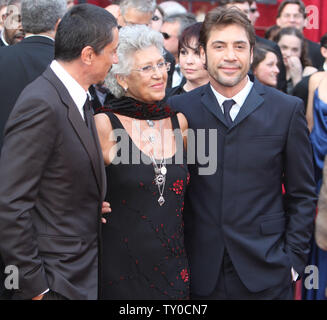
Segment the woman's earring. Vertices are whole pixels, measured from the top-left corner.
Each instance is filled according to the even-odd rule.
[[[125,88],[124,89],[125,93],[128,91],[128,87],[127,87]]]

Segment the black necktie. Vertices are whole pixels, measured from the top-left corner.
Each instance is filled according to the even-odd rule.
[[[91,107],[91,103],[88,97],[87,97],[86,101],[83,107],[84,115],[84,119],[86,124],[89,129],[91,129],[91,120],[92,114]]]
[[[230,112],[232,107],[235,103],[235,101],[233,100],[225,100],[223,104],[224,112],[224,114],[228,127],[231,127],[233,123],[232,118],[231,120]]]

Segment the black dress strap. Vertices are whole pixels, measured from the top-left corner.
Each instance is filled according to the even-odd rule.
[[[109,118],[111,122],[113,129],[124,129],[124,128],[120,120],[119,119],[114,113],[110,112],[105,112],[105,113]]]

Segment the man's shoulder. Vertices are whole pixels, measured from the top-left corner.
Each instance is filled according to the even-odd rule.
[[[50,71],[46,70],[34,80],[28,84],[27,85],[22,92],[20,96],[26,99],[26,98],[31,99],[43,99],[47,101],[53,97],[53,96],[58,94],[58,90],[57,89],[54,85],[45,75],[45,74]]]
[[[294,111],[294,107],[295,108],[299,106],[303,107],[304,106],[303,101],[299,98],[295,96],[290,95],[283,92],[274,88],[268,86],[264,86],[265,90],[265,92],[264,99],[266,104],[271,104],[274,108],[278,108],[282,111]]]
[[[195,102],[196,102],[200,99],[207,88],[208,86],[208,84],[205,85],[200,87],[199,87],[191,91],[178,95],[171,96],[170,99],[173,103],[179,101],[189,101],[190,103]]]
[[[279,46],[274,42],[265,38],[259,37],[261,36],[256,36],[256,42],[259,44],[263,44],[270,47],[274,47]]]

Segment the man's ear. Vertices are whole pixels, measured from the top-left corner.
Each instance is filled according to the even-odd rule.
[[[206,57],[206,53],[203,47],[204,46],[200,46],[199,51],[200,49],[200,54],[201,62],[204,64],[202,65],[206,65],[207,61]]]
[[[276,21],[276,25],[280,27],[281,27],[280,20],[280,18],[277,18]]]
[[[59,18],[55,25],[54,31],[57,32],[58,27],[60,22],[61,22],[61,19]]]
[[[94,50],[91,46],[87,46],[83,48],[81,54],[81,58],[82,62],[86,64],[87,65],[91,65],[93,61],[95,54]]]

